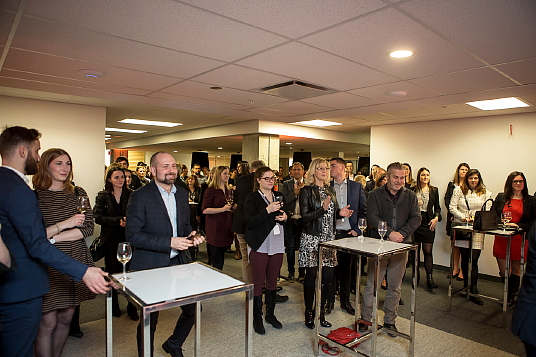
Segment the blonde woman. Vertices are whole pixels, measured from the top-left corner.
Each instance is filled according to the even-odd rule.
[[[300,241],[299,257],[298,262],[300,267],[305,269],[304,291],[305,313],[305,326],[314,329],[314,307],[315,288],[318,266],[319,243],[333,240],[335,236],[335,219],[345,217],[350,217],[353,212],[349,206],[339,209],[335,193],[330,186],[330,175],[329,162],[321,158],[315,158],[311,163],[308,171],[306,180],[308,184],[301,189],[299,199],[301,216],[304,224]],[[324,327],[331,327],[330,323],[325,320],[323,311],[326,303],[328,293],[334,274],[334,269],[337,264],[337,255],[335,250],[326,250],[322,264],[322,291],[320,317],[320,324]]]
[[[225,166],[218,166],[215,170],[212,178],[209,182],[208,186],[203,195],[202,209],[202,213],[206,215],[205,228],[207,244],[211,257],[211,265],[216,268],[222,270],[224,263],[224,256],[226,251],[233,241],[233,235],[231,231],[233,215],[232,214],[232,200],[233,194],[228,184],[229,176],[229,167]]]

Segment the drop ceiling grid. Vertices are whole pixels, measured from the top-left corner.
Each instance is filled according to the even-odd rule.
[[[212,83],[227,87],[244,90],[250,90],[263,87],[290,80],[291,78],[273,74],[240,66],[232,65],[227,65],[192,78],[196,81],[209,84]]]
[[[97,66],[104,65],[175,77],[186,78],[199,74],[222,65],[223,62],[184,53],[156,46],[103,34],[79,27],[25,16],[21,21],[12,45],[15,48],[20,48],[43,53],[68,58],[94,62]]]
[[[265,109],[273,109],[294,114],[307,114],[323,112],[327,111],[331,111],[335,108],[330,107],[317,105],[315,104],[307,103],[300,101],[287,101],[289,102],[280,103],[267,106],[263,107]]]
[[[0,45],[5,45],[15,17],[16,13],[14,12],[9,12],[4,10],[0,10]]]
[[[366,97],[379,102],[386,103],[408,101],[424,98],[435,97],[439,95],[437,92],[424,88],[427,86],[418,86],[412,83],[404,81],[400,81],[391,83],[357,89],[349,91],[349,93]],[[390,96],[386,95],[387,92],[391,92],[393,91],[404,91],[408,94],[404,96]]]
[[[399,6],[417,17],[455,42],[463,46],[490,64],[494,64],[535,57],[536,53],[536,4],[530,0],[480,0],[476,1],[456,0],[449,1],[439,0],[416,0]]]
[[[34,0],[29,2],[26,13],[35,16],[82,27],[114,36],[126,38],[138,41],[224,61],[232,61],[285,42],[286,38],[258,29],[170,0],[155,0],[146,2],[133,0],[113,1],[57,0],[52,3]]]
[[[223,108],[238,110],[247,110],[252,108],[252,106],[223,102],[218,101],[199,98],[188,96],[173,94],[162,92],[156,92],[148,95],[148,97],[158,98],[163,99],[175,101],[179,102],[194,103],[212,106],[218,108],[218,107]]]
[[[536,83],[536,58],[528,59],[529,60],[518,61],[496,66],[498,69],[519,82],[523,84],[532,84]]]
[[[303,99],[303,102],[327,106],[337,109],[346,109],[369,105],[380,103],[374,100],[345,92],[338,92],[340,93],[335,93],[311,98]]]

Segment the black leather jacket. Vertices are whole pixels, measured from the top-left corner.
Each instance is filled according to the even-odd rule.
[[[322,201],[320,198],[320,192],[318,186],[314,185],[303,186],[300,192],[299,198],[301,215],[304,223],[303,232],[311,235],[320,236],[322,232],[322,217],[326,212],[322,205]],[[330,186],[324,186],[335,205],[335,213],[333,217],[334,222],[333,227],[336,228],[336,219],[339,215],[339,208],[337,203],[336,196]]]

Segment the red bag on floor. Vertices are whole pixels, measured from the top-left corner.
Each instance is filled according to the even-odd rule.
[[[331,331],[326,337],[336,342],[344,345],[356,339],[357,338],[361,337],[361,334],[349,328],[345,327],[342,327]],[[332,347],[327,343],[321,340],[320,344],[322,345],[322,351],[327,354],[332,355],[337,355],[340,353],[340,349],[337,347]],[[350,347],[355,348],[360,344],[358,343]]]

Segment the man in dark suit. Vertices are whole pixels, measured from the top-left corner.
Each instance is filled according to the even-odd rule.
[[[284,182],[280,191],[284,194],[285,204],[284,208],[289,218],[285,232],[285,251],[287,256],[288,280],[294,280],[295,276],[295,251],[299,249],[300,238],[303,226],[303,221],[302,221],[299,209],[299,194],[301,189],[304,185],[304,180],[303,176],[304,172],[304,167],[302,163],[298,162],[294,162],[291,170],[292,178]],[[305,269],[301,267],[298,279],[304,278]]]
[[[353,214],[348,218],[337,219],[336,224],[335,239],[339,239],[351,237],[356,237],[362,233],[358,227],[358,218],[366,218],[366,199],[362,185],[359,183],[345,178],[346,167],[345,162],[342,158],[332,158],[330,161],[330,169],[333,179],[330,184],[335,191],[339,207],[347,207],[353,211]],[[339,284],[340,307],[350,314],[355,314],[355,311],[350,302],[350,294],[353,262],[355,262],[353,255],[348,253],[338,252],[338,260],[337,273]],[[334,306],[335,296],[335,292],[337,284],[331,284],[331,289],[328,295],[328,302],[325,308],[325,313],[330,313]]]
[[[26,174],[36,174],[40,147],[39,139],[41,135],[37,130],[17,126],[6,128],[0,136],[0,153],[3,165],[0,169],[0,223],[2,227],[2,238],[18,265],[18,269],[7,273],[0,277],[0,323],[2,327],[0,334],[0,355],[4,357],[30,357],[34,355],[33,345],[41,319],[42,296],[49,292],[48,265],[78,281],[83,280],[90,290],[96,293],[104,293],[109,289],[104,277],[108,275],[98,268],[87,266],[66,255],[54,246],[47,238],[42,216],[35,193],[29,188]]]
[[[171,154],[164,152],[158,152],[151,156],[150,167],[154,180],[132,193],[127,207],[126,234],[127,239],[135,249],[131,262],[130,270],[143,270],[188,263],[192,261],[187,248],[203,243],[204,237],[194,236],[196,232],[191,230],[190,219],[190,210],[188,202],[187,192],[183,189],[175,186],[178,174],[175,160]],[[183,357],[182,345],[194,324],[195,312],[195,304],[182,305],[182,313],[178,320],[173,333],[163,344],[162,348],[173,357]],[[158,320],[158,311],[150,314],[150,332],[151,356],[154,348],[154,334]],[[143,326],[139,322],[137,334],[138,352],[142,356],[141,334]]]

